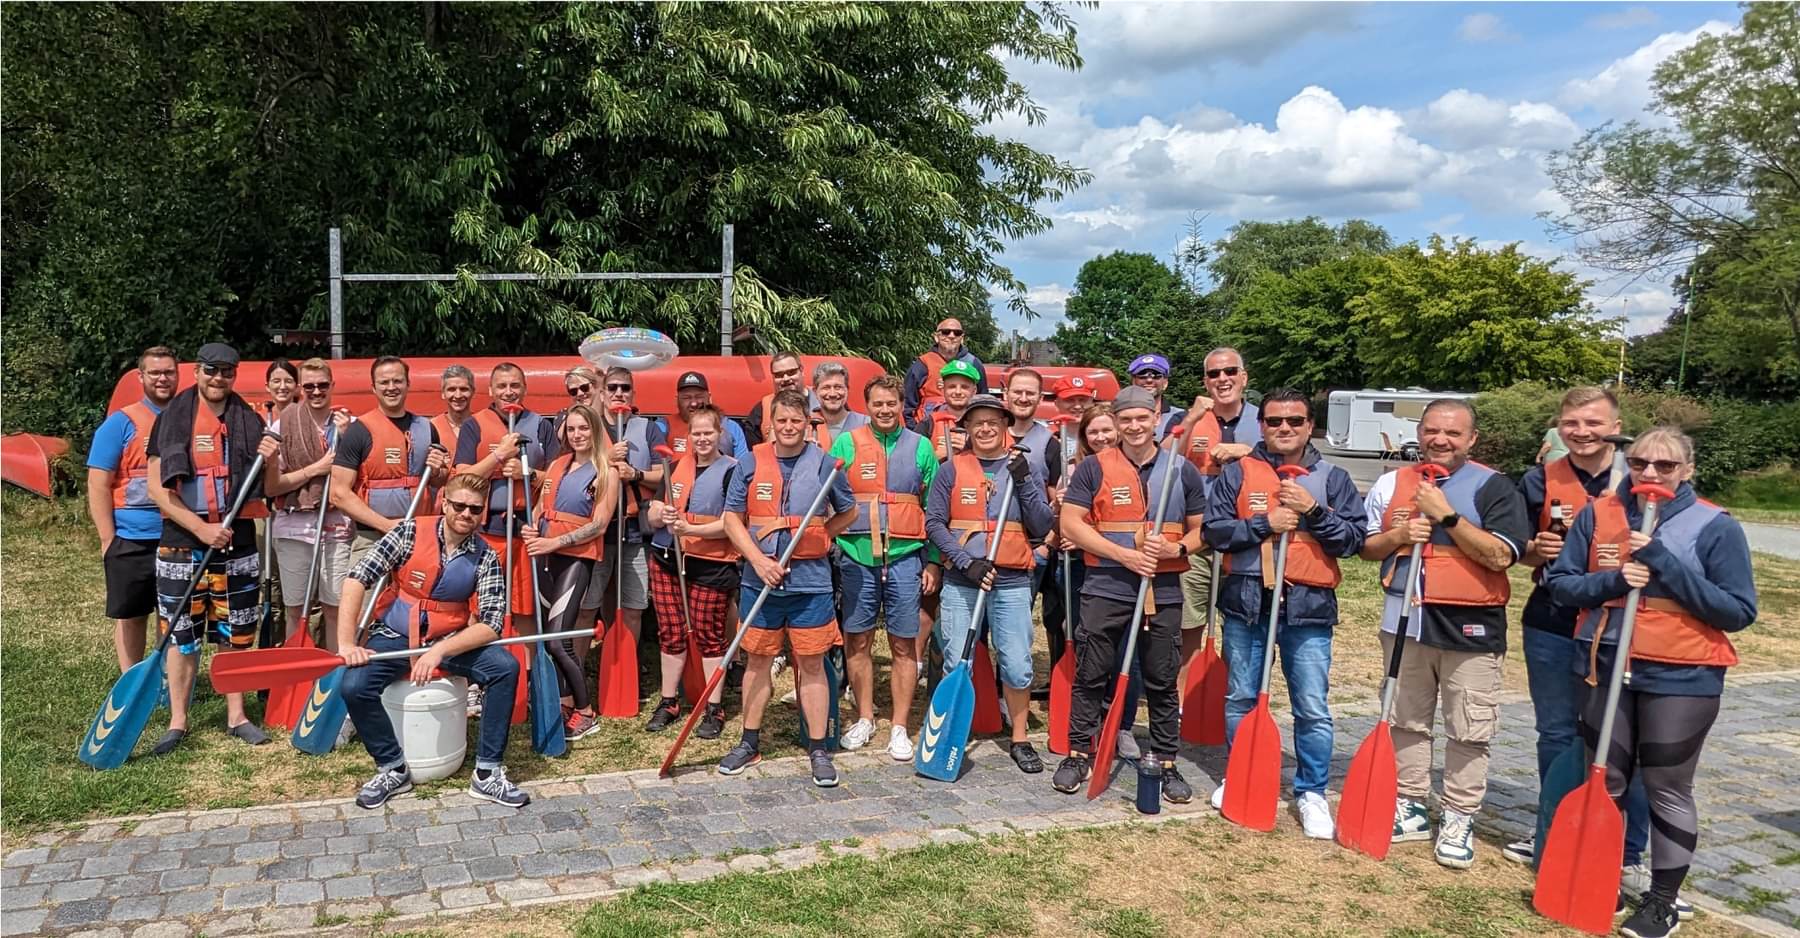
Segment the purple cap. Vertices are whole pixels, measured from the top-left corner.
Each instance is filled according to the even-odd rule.
[[[1129,375],[1135,375],[1144,371],[1156,371],[1166,376],[1172,372],[1167,359],[1163,356],[1156,354],[1145,354],[1137,357],[1129,364],[1126,370]]]

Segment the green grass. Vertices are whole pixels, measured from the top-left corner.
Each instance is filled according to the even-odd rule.
[[[1800,469],[1789,463],[1742,475],[1717,495],[1716,501],[1732,510],[1733,514],[1743,520],[1773,523],[1800,524]]]

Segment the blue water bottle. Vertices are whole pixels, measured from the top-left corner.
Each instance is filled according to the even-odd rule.
[[[1163,774],[1160,762],[1152,758],[1144,758],[1139,760],[1136,794],[1136,808],[1141,813],[1151,815],[1160,813]]]

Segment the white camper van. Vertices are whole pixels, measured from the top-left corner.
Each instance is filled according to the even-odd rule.
[[[1418,454],[1418,425],[1425,408],[1431,401],[1444,398],[1471,399],[1476,395],[1456,392],[1443,392],[1414,387],[1403,389],[1340,390],[1329,392],[1326,441],[1334,449],[1347,452],[1376,454],[1399,454],[1408,459],[1416,459]]]

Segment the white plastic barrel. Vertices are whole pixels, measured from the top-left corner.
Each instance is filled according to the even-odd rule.
[[[383,692],[383,703],[402,747],[409,770],[416,781],[430,781],[446,778],[455,773],[465,758],[468,742],[467,705],[467,681],[460,677],[444,677],[418,686],[404,679],[392,683]]]

